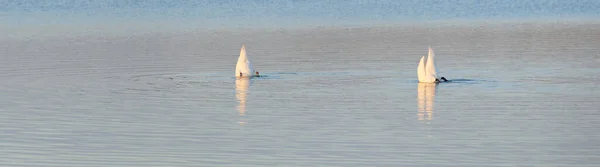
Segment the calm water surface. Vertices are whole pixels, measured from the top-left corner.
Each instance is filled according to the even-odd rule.
[[[2,40],[0,46],[0,148],[0,166],[429,166],[596,166],[600,161],[599,109],[600,55],[600,23],[561,24],[520,23],[507,25],[436,26],[432,25],[349,28],[331,28],[228,31],[198,31],[148,34],[139,36],[101,36],[58,37]],[[435,50],[439,73],[454,82],[436,85],[417,83],[416,68],[420,57],[427,54],[428,45]],[[248,80],[235,80],[233,72],[242,43],[246,47],[253,66],[265,76]]]

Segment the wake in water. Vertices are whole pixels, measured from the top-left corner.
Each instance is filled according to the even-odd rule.
[[[457,83],[464,82],[483,82],[486,80],[482,80],[466,79],[451,79],[453,80],[448,80],[445,82],[453,82]]]
[[[484,80],[470,79],[466,79],[460,78],[458,79],[447,79],[447,80],[443,82],[446,83],[472,83],[470,84],[475,83],[481,83],[490,82],[492,81]],[[412,82],[421,83],[417,80],[413,80]]]

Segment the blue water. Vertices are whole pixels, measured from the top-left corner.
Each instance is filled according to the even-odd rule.
[[[284,28],[310,26],[382,24],[444,20],[535,19],[546,19],[579,18],[594,19],[600,17],[600,1],[589,0],[573,1],[552,0],[510,1],[498,0],[474,1],[417,0],[399,1],[390,0],[378,1],[352,0],[348,1],[323,1],[319,0],[295,1],[256,0],[252,1],[236,0],[221,1],[167,0],[154,1],[148,0],[90,0],[84,1],[74,0],[70,1],[38,0],[5,0],[0,2],[0,31],[5,34],[10,32],[14,37],[16,33],[32,34],[49,33],[60,31],[71,32],[78,28],[97,29],[89,32],[104,31],[118,32],[161,31],[206,28],[213,29],[234,28]]]
[[[87,14],[95,16],[106,15],[117,17],[141,17],[150,16],[178,18],[183,17],[192,19],[229,18],[233,17],[252,18],[295,18],[312,19],[316,18],[327,19],[382,19],[399,18],[422,19],[474,18],[483,17],[521,17],[552,16],[564,17],[581,16],[598,16],[600,12],[596,9],[600,6],[600,1],[588,0],[571,1],[551,0],[533,0],[529,1],[507,0],[465,1],[449,0],[419,0],[397,1],[392,0],[376,1],[355,0],[345,1],[322,1],[318,0],[300,1],[288,1],[262,0],[246,1],[242,0],[214,1],[177,0],[164,1],[144,0],[118,0],[107,1],[103,0],[73,1],[32,0],[3,1],[0,10],[11,12],[63,12],[79,14]]]

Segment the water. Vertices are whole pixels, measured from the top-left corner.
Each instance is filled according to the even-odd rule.
[[[598,76],[600,24],[594,22],[574,23],[527,23],[480,24],[466,26],[404,25],[381,27],[343,28],[321,28],[235,31],[199,31],[148,34],[141,36],[89,36],[2,40],[0,68],[0,112],[0,165],[6,166],[329,166],[596,166],[600,157],[600,136],[595,132],[600,126]],[[416,68],[419,58],[427,53],[427,45],[435,50],[439,73],[454,82],[433,85],[417,83]],[[234,66],[243,43],[254,66],[264,77],[237,81],[233,76]]]
[[[600,40],[599,3],[595,1],[484,1],[471,3],[438,1],[348,1],[342,4],[336,1],[233,1],[211,2],[178,0],[174,1],[9,1],[0,1],[0,141],[0,166],[462,166],[597,166],[600,162],[599,108]],[[436,85],[417,83],[416,68],[420,57],[427,54],[428,45],[435,50],[439,74],[453,81]],[[253,65],[264,76],[248,80],[234,79],[235,64],[243,44]]]

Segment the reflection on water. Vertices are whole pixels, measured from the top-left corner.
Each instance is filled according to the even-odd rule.
[[[239,102],[239,104],[237,107],[240,116],[244,116],[246,111],[247,92],[249,87],[249,83],[250,79],[248,78],[237,78],[235,82],[236,88],[236,97]],[[238,123],[243,124],[245,123],[245,121],[241,121]]]
[[[433,109],[434,103],[435,91],[437,84],[433,83],[418,83],[418,120],[430,120],[432,119]]]

